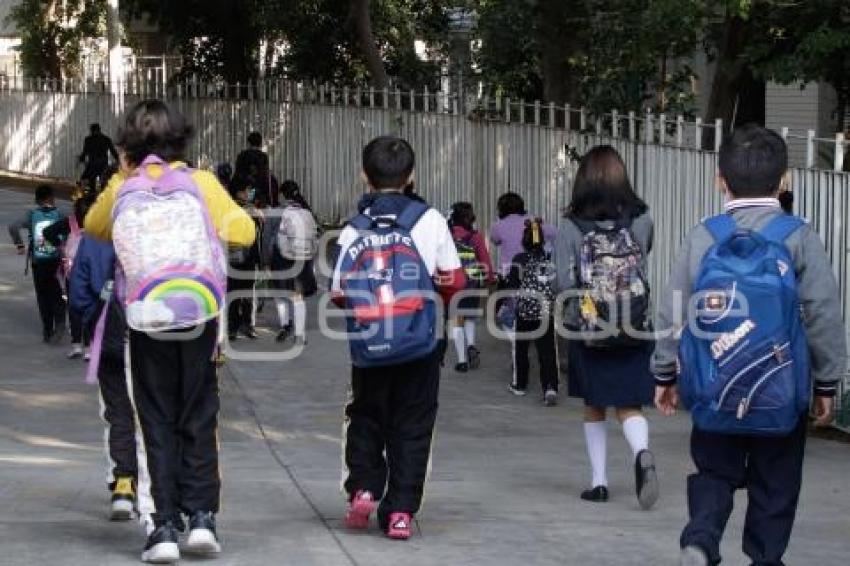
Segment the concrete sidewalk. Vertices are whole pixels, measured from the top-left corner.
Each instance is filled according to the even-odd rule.
[[[391,564],[586,565],[676,564],[679,533],[686,519],[685,478],[691,467],[687,450],[689,426],[685,415],[666,420],[651,414],[653,448],[658,459],[663,497],[654,511],[641,512],[635,499],[630,458],[618,425],[609,426],[609,470],[612,500],[604,505],[585,504],[577,497],[589,480],[579,404],[572,400],[547,410],[535,395],[517,399],[506,392],[510,363],[505,345],[486,339],[482,369],[465,375],[444,371],[432,474],[417,534],[409,543],[393,543],[375,532],[350,534],[341,527],[344,504],[340,491],[340,433],[349,372],[347,346],[323,337],[313,326],[305,353],[291,362],[232,362],[220,373],[223,406],[221,418],[223,505],[219,527],[225,550],[215,565],[302,565]],[[104,459],[96,389],[83,383],[84,363],[65,360],[66,346],[42,346],[31,281],[23,275],[23,260],[8,243],[4,225],[30,204],[24,195],[0,191],[0,354],[0,565],[70,564],[93,565],[137,564],[144,538],[135,524],[108,523]],[[814,439],[809,443],[802,501],[787,563],[842,566],[850,561],[850,445]],[[740,493],[724,546],[725,564],[747,564],[739,546],[746,495]],[[236,348],[277,350],[272,331],[265,331],[258,342],[238,341]]]

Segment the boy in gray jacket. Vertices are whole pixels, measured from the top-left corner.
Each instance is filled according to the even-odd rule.
[[[706,432],[694,426],[691,438],[691,453],[698,472],[688,477],[689,522],[681,535],[682,565],[714,565],[720,562],[719,547],[724,528],[732,510],[735,489],[746,488],[748,492],[748,507],[743,536],[743,551],[759,566],[780,565],[792,531],[801,484],[807,417],[804,413],[795,430],[789,436],[779,437],[731,435]],[[842,322],[838,288],[824,246],[807,224],[784,240],[794,263],[810,356],[811,371],[814,382],[814,412],[817,426],[831,423],[837,383],[846,366],[845,328]],[[758,230],[782,212],[777,197],[787,175],[787,148],[782,138],[772,131],[757,126],[747,126],[737,130],[724,144],[719,155],[719,185],[728,198],[725,209],[740,228]],[[665,294],[661,296],[657,316],[658,339],[651,367],[656,377],[656,407],[668,416],[675,411],[679,400],[676,386],[678,344],[684,320],[689,320],[687,307],[703,256],[715,242],[706,227],[702,223],[693,229],[685,242],[672,271]],[[681,365],[689,364],[689,359],[678,359]]]

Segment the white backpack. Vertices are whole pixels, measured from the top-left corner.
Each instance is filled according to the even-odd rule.
[[[312,213],[308,210],[295,204],[290,203],[285,206],[281,214],[281,220],[277,236],[278,248],[282,257],[292,260],[310,260],[316,255],[318,234],[317,225]]]
[[[131,177],[119,188],[113,210],[113,240],[120,267],[119,287],[125,302],[128,326],[139,331],[161,331],[192,327],[218,317],[222,309],[226,287],[226,266],[222,245],[214,228],[203,198],[188,168],[173,169],[157,157],[149,157],[144,161],[137,174]],[[164,172],[157,178],[150,177],[148,169],[150,165],[159,165]]]

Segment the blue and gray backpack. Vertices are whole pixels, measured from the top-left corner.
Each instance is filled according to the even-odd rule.
[[[741,230],[729,214],[709,218],[703,222],[715,241],[704,256],[694,286],[689,320],[681,337],[679,356],[681,369],[680,386],[683,403],[691,412],[696,427],[707,432],[769,436],[789,434],[798,424],[801,415],[808,409],[810,397],[809,354],[798,297],[796,276],[792,256],[783,242],[805,223],[799,217],[780,214],[760,230]]]
[[[363,213],[353,218],[348,224],[357,231],[357,238],[347,249],[340,265],[340,285],[345,297],[348,311],[347,328],[353,365],[357,367],[372,367],[403,363],[424,357],[436,348],[436,306],[433,295],[435,286],[411,235],[412,229],[429,207],[413,200],[396,216],[373,216]]]
[[[33,261],[38,262],[57,260],[60,258],[60,250],[55,246],[45,239],[43,233],[46,228],[61,219],[61,213],[55,208],[48,208],[40,207],[31,211],[30,218],[31,252]]]

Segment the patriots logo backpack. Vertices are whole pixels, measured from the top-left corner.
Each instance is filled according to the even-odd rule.
[[[124,299],[128,326],[136,330],[150,332],[188,328],[216,318],[221,314],[226,290],[226,258],[222,244],[215,230],[204,200],[187,167],[172,168],[157,156],[148,156],[135,174],[119,186],[113,211],[113,240],[120,267],[116,277],[120,294]],[[150,172],[156,167],[162,174],[155,178]]]
[[[412,200],[398,216],[369,216],[368,211],[353,218],[348,224],[357,231],[357,238],[345,252],[340,265],[340,285],[345,297],[348,313],[347,326],[352,362],[356,367],[372,367],[402,363],[424,357],[436,348],[436,306],[433,295],[435,286],[411,235],[411,230],[428,210],[428,206]]]
[[[681,394],[684,405],[690,410],[696,427],[707,432],[764,436],[789,434],[797,425],[801,414],[808,409],[810,397],[809,354],[798,297],[796,276],[792,256],[783,242],[804,224],[804,220],[781,213],[759,230],[739,229],[731,215],[724,214],[706,219],[703,223],[715,241],[704,255],[694,285],[690,318],[681,336],[679,356]]]

